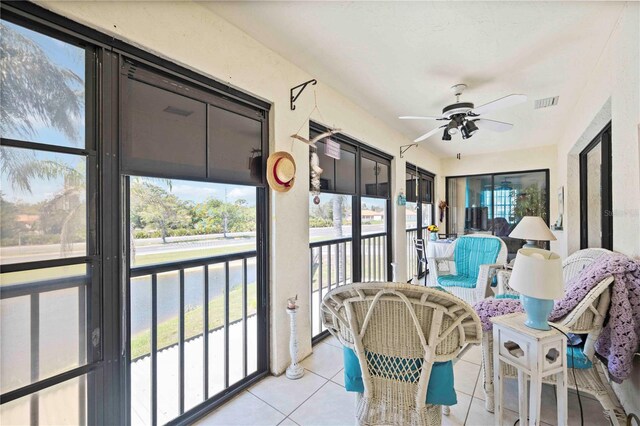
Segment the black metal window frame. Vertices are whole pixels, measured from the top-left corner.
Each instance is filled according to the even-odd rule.
[[[125,203],[126,177],[121,173],[119,150],[119,133],[118,76],[121,57],[128,57],[215,94],[224,100],[236,102],[260,109],[268,114],[271,104],[217,80],[208,77],[99,31],[52,12],[30,2],[10,0],[0,3],[2,19],[55,38],[92,49],[94,57],[91,62],[97,67],[86,76],[92,88],[86,107],[86,117],[92,120],[86,127],[93,135],[83,150],[2,138],[1,145],[7,146],[83,155],[91,161],[89,166],[100,171],[97,175],[87,174],[87,188],[92,190],[89,200],[95,200],[96,227],[90,233],[96,237],[95,255],[59,260],[31,262],[24,265],[7,265],[2,267],[2,273],[40,267],[61,266],[76,262],[87,264],[92,270],[91,298],[91,327],[96,323],[99,331],[92,335],[87,333],[87,345],[97,338],[99,342],[87,356],[92,356],[95,362],[65,372],[2,395],[1,402],[5,403],[89,373],[88,387],[87,423],[92,424],[130,424],[129,389],[126,357],[129,344],[125,317],[121,312],[128,300],[125,289],[127,270],[121,261],[127,258],[127,243],[128,233],[124,228],[124,219],[128,211]],[[175,424],[188,424],[198,419],[268,373],[268,326],[258,344],[258,350],[267,357],[257,363],[266,370],[252,377],[250,381],[233,385],[224,391],[215,402],[203,403],[170,423]],[[265,286],[257,296],[262,298],[257,310],[268,324],[268,243],[258,238],[257,249],[263,266],[258,272],[264,279]],[[258,221],[258,231],[269,237],[267,214]],[[266,188],[259,192],[257,203],[261,203],[267,213],[269,208]],[[99,206],[118,206],[104,210]],[[265,145],[264,160],[268,153]]]
[[[545,199],[545,209],[547,213],[545,220],[545,222],[549,227],[550,205],[550,169],[534,169],[530,170],[520,170],[491,173],[482,173],[465,175],[447,176],[445,185],[446,189],[446,199],[448,205],[450,200],[449,193],[449,180],[452,179],[472,177],[483,176],[491,176],[492,198],[492,210],[494,205],[494,193],[496,181],[496,178],[505,175],[525,173],[538,173],[543,172],[545,175],[545,184],[546,188]],[[451,230],[449,217],[450,211],[447,214],[447,233],[456,232]],[[547,249],[549,248],[549,242],[545,242]],[[492,229],[492,235],[494,234],[494,230]]]
[[[355,192],[348,192],[332,190],[321,190],[322,193],[352,196],[352,233],[351,237],[328,240],[310,243],[310,250],[322,250],[322,246],[329,246],[345,244],[351,241],[351,282],[359,282],[362,278],[362,262],[361,255],[363,236],[361,230],[361,201],[362,197],[386,200],[386,220],[384,233],[366,234],[363,238],[378,238],[386,235],[386,253],[387,257],[386,264],[387,269],[386,280],[390,281],[392,277],[391,263],[392,255],[392,217],[391,190],[392,186],[391,163],[393,156],[389,155],[343,133],[338,133],[330,137],[352,152],[356,153]],[[362,156],[385,164],[388,168],[389,196],[366,195],[362,194],[360,169]],[[329,128],[311,120],[309,124],[310,133],[320,134],[329,130]],[[312,336],[312,344],[317,343],[329,335],[326,330],[315,336]],[[311,322],[314,314],[310,308]],[[309,259],[313,262],[313,251]]]
[[[104,363],[102,309],[102,258],[100,254],[100,222],[99,177],[97,171],[100,164],[97,133],[98,87],[96,83],[98,71],[97,49],[93,45],[69,34],[30,20],[20,14],[8,9],[2,3],[2,19],[8,22],[85,50],[85,118],[84,147],[69,147],[16,139],[0,138],[0,145],[4,147],[78,156],[85,159],[86,169],[86,186],[85,190],[86,204],[86,254],[82,256],[15,263],[0,266],[0,273],[22,272],[63,266],[86,265],[86,275],[67,278],[42,280],[31,283],[0,286],[0,299],[30,295],[31,371],[32,383],[0,395],[0,403],[4,404],[31,395],[31,424],[38,424],[38,392],[76,378],[86,377],[86,383],[80,382],[80,391],[100,389],[103,384],[103,377],[96,373]],[[80,365],[50,377],[38,380],[39,351],[38,347],[39,321],[39,296],[45,292],[77,287],[79,295],[78,305],[79,311]],[[97,398],[88,396],[86,405],[84,400],[79,403],[80,418],[85,417],[88,425],[97,420],[96,414],[99,403]]]
[[[588,239],[588,223],[589,219],[587,185],[588,174],[587,155],[601,143],[601,167],[600,171],[601,179],[601,247],[609,250],[613,250],[613,210],[612,187],[612,143],[611,136],[612,126],[610,121],[596,136],[579,155],[580,197],[580,245],[581,249],[588,248],[589,244]]]
[[[418,195],[415,201],[411,201],[417,203],[417,223],[416,228],[417,234],[417,238],[424,238],[422,222],[422,215],[423,213],[422,204],[427,202],[423,198],[423,192],[421,188],[423,184],[423,180],[431,182],[432,193],[431,208],[431,216],[435,221],[435,199],[433,199],[435,192],[435,174],[426,170],[411,164],[407,162],[406,167],[406,174],[409,174],[418,177],[418,189],[417,191]],[[406,188],[407,201],[410,201],[409,192],[408,188]],[[413,228],[407,230],[414,230]]]

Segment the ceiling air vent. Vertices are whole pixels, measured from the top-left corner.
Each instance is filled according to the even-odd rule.
[[[538,109],[545,108],[557,105],[559,100],[559,96],[554,96],[556,97],[552,97],[541,99],[539,99],[535,101],[534,109]]]

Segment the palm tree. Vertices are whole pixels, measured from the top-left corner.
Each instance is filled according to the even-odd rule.
[[[58,66],[52,62],[44,50],[34,41],[18,32],[5,23],[0,23],[0,73],[2,80],[0,119],[0,135],[17,134],[29,137],[35,135],[38,122],[42,123],[61,132],[72,141],[77,142],[80,136],[77,124],[82,112],[84,92],[83,87],[83,79],[69,69]]]
[[[0,136],[17,135],[25,139],[36,137],[36,126],[43,124],[50,128],[55,128],[73,142],[79,141],[80,137],[78,126],[82,116],[84,90],[83,79],[72,71],[54,64],[43,49],[35,42],[28,37],[13,29],[12,25],[1,22],[0,27],[0,74],[2,78],[0,94]],[[52,179],[64,177],[64,190],[54,198],[82,195],[85,187],[84,171],[80,171],[60,162],[37,159],[36,151],[1,147],[0,152],[0,171],[15,189],[31,193],[34,179]],[[69,211],[61,229],[61,254],[63,255],[70,250],[76,219],[81,216],[85,203],[80,203]]]

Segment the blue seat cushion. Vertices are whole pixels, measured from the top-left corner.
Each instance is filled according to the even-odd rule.
[[[450,360],[446,362],[437,362],[433,364],[428,386],[426,398],[426,403],[437,405],[454,405],[458,402],[454,387],[453,364]],[[344,370],[345,387],[347,391],[364,393],[364,387],[360,365],[354,350],[343,346]],[[405,360],[400,358],[395,360],[396,365],[400,365],[407,369],[406,374],[413,377],[417,382],[420,372],[422,360]],[[367,353],[370,362],[376,357],[385,357],[377,354]],[[408,364],[413,364],[413,368],[407,368]],[[390,360],[385,360],[385,365]],[[389,376],[393,375],[389,372]]]
[[[567,346],[567,368],[587,369],[592,367],[592,362],[588,359],[584,353],[582,348],[577,346]]]
[[[477,278],[470,277],[458,275],[446,275],[438,277],[438,284],[444,287],[455,287],[476,288]]]
[[[456,242],[453,259],[456,267],[456,275],[447,275],[438,277],[438,283],[445,287],[454,287],[475,288],[479,272],[480,266],[484,264],[494,264],[496,261],[501,248],[501,239],[484,237],[461,237]]]

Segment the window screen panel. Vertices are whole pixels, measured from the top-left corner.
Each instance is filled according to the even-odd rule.
[[[385,164],[381,163],[377,163],[376,169],[377,181],[377,196],[388,197],[390,193],[389,188],[389,166]]]
[[[124,97],[124,120],[123,161],[125,170],[130,173],[144,173],[192,177],[206,177],[206,105],[201,102],[127,78]]]
[[[220,108],[209,105],[209,145],[208,149],[209,169],[208,177],[241,183],[261,184],[263,180],[262,165],[263,161],[262,154],[262,123],[257,120]]]
[[[320,182],[321,190],[327,190],[332,191],[336,189],[335,180],[335,160],[332,158],[325,155],[325,144],[322,140],[316,143],[317,149],[317,153],[319,160],[319,165],[323,170],[323,171],[320,177]]]
[[[335,161],[336,167],[336,180],[335,187],[336,191],[345,193],[356,194],[356,154],[341,148],[341,159]]]
[[[374,161],[364,157],[361,157],[361,187],[362,195],[377,195],[376,183],[377,163]]]

